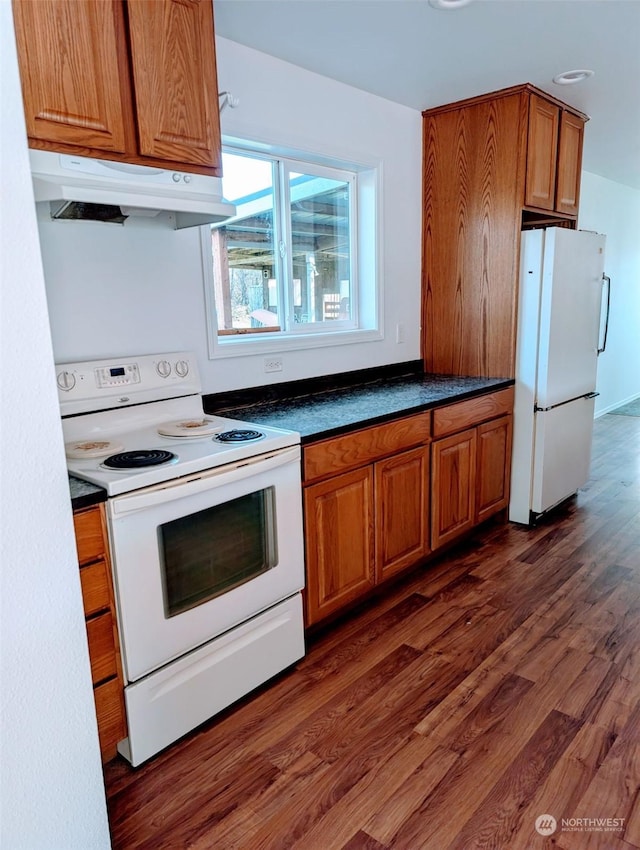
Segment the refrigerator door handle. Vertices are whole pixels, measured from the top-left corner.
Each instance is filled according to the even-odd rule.
[[[602,346],[597,349],[598,356],[605,351],[606,347],[608,331],[610,308],[611,280],[609,276],[603,273],[602,279],[607,285],[606,310]]]
[[[589,400],[595,398],[601,394],[598,392],[593,391],[583,395],[566,400],[547,407],[539,407],[538,405],[534,405],[534,412],[546,412],[576,401],[582,399]]]

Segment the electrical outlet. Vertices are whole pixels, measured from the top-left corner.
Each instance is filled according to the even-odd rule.
[[[265,357],[264,360],[264,373],[279,372],[283,370],[283,361],[281,357]]]
[[[405,329],[403,323],[397,323],[396,328],[396,344],[400,344],[405,342]]]

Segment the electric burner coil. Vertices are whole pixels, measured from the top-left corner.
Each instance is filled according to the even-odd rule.
[[[218,442],[223,443],[240,443],[254,441],[264,438],[265,435],[261,432],[253,429],[233,429],[216,434],[213,439]]]
[[[103,462],[103,466],[110,469],[134,469],[160,465],[177,460],[177,456],[173,453],[165,450],[138,450],[122,452],[106,458]]]

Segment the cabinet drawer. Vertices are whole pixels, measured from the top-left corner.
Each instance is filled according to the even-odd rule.
[[[427,412],[322,441],[305,448],[303,466],[305,483],[362,466],[384,457],[426,442],[430,436],[430,416]]]
[[[450,405],[434,410],[433,431],[433,436],[438,437],[458,432],[486,420],[512,412],[514,392],[513,386],[503,390]]]
[[[106,613],[87,621],[86,626],[87,630],[92,677],[94,684],[117,674],[116,651],[114,638],[113,619],[110,611]]]
[[[108,609],[111,603],[109,591],[109,583],[108,568],[104,559],[93,564],[80,568],[80,574],[85,616],[90,616],[104,609]]]
[[[103,762],[112,758],[116,755],[116,744],[126,737],[126,727],[123,692],[121,682],[116,678],[104,683],[94,689],[94,693],[100,745]]]
[[[98,507],[73,514],[78,555],[81,564],[96,560],[104,554],[105,548],[103,533],[101,509]]]

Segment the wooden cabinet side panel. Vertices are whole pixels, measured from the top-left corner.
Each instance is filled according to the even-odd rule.
[[[32,139],[86,146],[93,149],[124,153],[131,140],[131,108],[126,40],[122,4],[119,0],[48,0],[44,2],[29,0],[14,0],[13,6],[18,54],[28,136]]]
[[[375,465],[376,547],[377,579],[381,580],[415,563],[427,554],[429,547],[428,535],[429,525],[429,472],[430,450],[428,446],[402,453]]]
[[[423,183],[424,187],[423,260],[423,353],[426,371],[462,375],[512,377],[514,372],[516,291],[526,135],[527,96],[516,94],[445,113],[424,116]]]
[[[117,755],[116,744],[127,736],[123,690],[121,682],[116,678],[99,685],[94,690],[94,697],[98,726],[98,730],[101,753],[103,762],[109,761]]]
[[[73,517],[80,562],[89,562],[88,566],[81,567],[80,572],[87,631],[89,653],[98,724],[98,730],[103,761],[107,761],[116,755],[116,743],[127,736],[124,701],[124,683],[109,553],[105,510],[102,504],[75,513]],[[98,616],[89,616],[102,611]]]
[[[476,518],[476,522],[481,522],[508,506],[509,498],[512,433],[512,416],[505,416],[479,426],[477,430]]]
[[[80,575],[85,616],[90,616],[103,610],[107,610],[111,607],[110,584],[110,578],[108,574],[108,565],[103,559],[92,564],[80,568]]]
[[[315,623],[353,601],[375,585],[374,557],[373,467],[368,466],[310,486],[304,492],[307,579],[305,597],[307,626]]]
[[[78,557],[81,564],[87,563],[102,558],[105,553],[106,547],[101,510],[98,506],[76,512],[73,516],[74,527]]]
[[[558,212],[574,215],[578,215],[579,198],[582,164],[582,155],[584,131],[584,122],[581,118],[563,110],[561,117],[557,171],[556,208]]]
[[[114,642],[114,626],[111,612],[107,612],[87,621],[86,625],[88,638],[92,677],[92,681],[96,684],[109,678],[117,675],[116,656],[116,650]]]
[[[433,551],[474,527],[475,522],[476,449],[476,428],[436,441],[432,445],[431,546]]]
[[[142,155],[161,158],[177,163],[181,162],[220,168],[221,152],[212,0],[129,0],[129,24],[140,149]]]
[[[559,108],[533,93],[530,98],[526,183],[524,205],[546,210],[554,210],[555,204],[556,172],[559,120]]]

